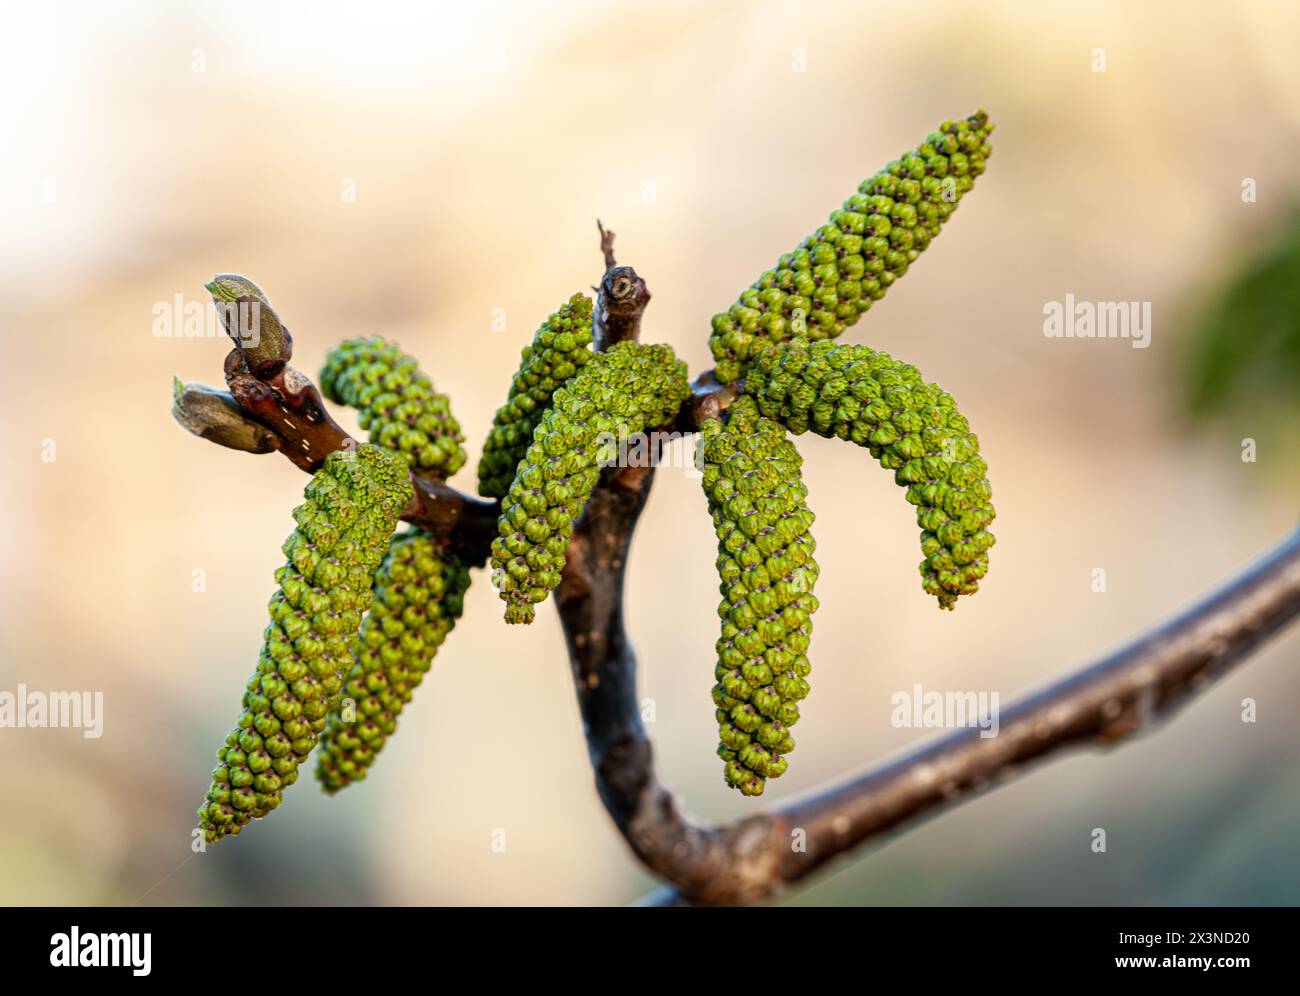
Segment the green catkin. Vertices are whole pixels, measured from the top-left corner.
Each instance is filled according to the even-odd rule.
[[[525,347],[506,402],[496,413],[478,467],[479,493],[486,497],[501,498],[506,495],[515,476],[516,469],[531,444],[534,431],[551,403],[554,392],[576,374],[592,356],[592,300],[581,294],[574,294],[569,301],[547,319],[537,331],[531,344]]]
[[[407,464],[386,449],[362,443],[353,450],[332,452],[304,490],[306,501],[293,511],[297,526],[282,547],[289,562],[275,573],[279,589],[269,603],[270,620],[257,668],[246,686],[239,721],[219,750],[211,786],[198,814],[207,841],[238,833],[250,820],[264,817],[280,804],[283,790],[297,780],[298,767],[313,748],[351,668],[361,620],[371,601],[371,584],[401,514],[412,495]]]
[[[326,399],[358,409],[360,426],[370,433],[370,442],[397,451],[416,471],[445,479],[460,469],[466,461],[461,428],[451,411],[448,398],[436,391],[430,379],[419,370],[416,359],[402,352],[398,345],[379,338],[359,338],[344,341],[328,353],[320,377],[320,388]]]
[[[809,430],[823,436],[847,439],[867,448],[907,491],[907,501],[916,506],[924,559],[920,565],[923,590],[937,598],[941,607],[952,610],[959,596],[975,593],[988,568],[988,552],[996,540],[987,528],[994,518],[986,464],[978,450],[978,441],[951,396],[934,384],[926,384],[915,368],[865,346],[797,340],[763,350],[749,368],[744,385],[764,415],[779,420],[796,434]]]
[[[505,616],[507,623],[531,623],[535,608],[558,584],[574,525],[599,478],[601,468],[617,458],[618,449],[630,436],[669,423],[690,393],[685,366],[667,345],[647,345],[629,341],[614,345],[606,352],[594,354],[580,372],[556,392],[502,502],[498,537],[492,544],[493,580],[507,606]]]
[[[962,121],[944,123],[919,146],[859,185],[858,191],[830,216],[830,220],[764,274],[725,312],[714,316],[710,341],[717,379],[727,384],[740,378],[746,365],[764,346],[802,335],[812,339],[835,338],[858,320],[927,247],[985,167],[991,151],[988,139],[993,128],[983,110]]]
[[[356,704],[356,715],[331,708],[316,773],[326,791],[333,792],[365,776],[388,737],[395,731],[398,714],[429,668],[435,653],[460,614],[469,580],[468,566],[451,554],[439,554],[428,535],[414,530],[394,539],[375,581],[375,599],[362,624],[362,641],[346,680],[346,696]],[[461,431],[446,396],[437,393],[414,359],[382,339],[347,340],[329,354],[320,379],[326,397],[359,408],[361,426],[370,430],[372,442],[389,448],[422,473],[444,479],[459,470],[466,460]]]
[[[760,414],[753,399],[742,395],[727,411],[725,420],[710,420],[702,426],[703,484],[718,540],[717,566],[723,598],[718,609],[722,621],[713,695],[720,732],[719,755],[725,761],[725,782],[748,796],[761,795],[767,780],[785,773],[794,742],[789,730],[799,719],[798,702],[808,695],[810,620],[819,603],[812,592],[818,575],[811,525],[814,517],[807,504],[798,451],[778,423]]]
[[[430,668],[437,651],[461,615],[470,577],[468,568],[453,556],[439,551],[432,535],[413,529],[394,538],[375,579],[375,597],[362,626],[360,646],[341,698],[355,702],[355,722],[344,719],[340,711],[332,711],[318,751],[316,773],[325,790],[331,794],[364,777],[389,737],[395,732],[399,715]]]

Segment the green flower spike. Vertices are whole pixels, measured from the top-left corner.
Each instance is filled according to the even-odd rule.
[[[847,439],[866,448],[906,491],[907,501],[916,506],[924,559],[920,565],[923,590],[937,598],[941,607],[952,610],[959,596],[975,593],[988,568],[988,552],[996,540],[987,528],[994,518],[986,463],[979,454],[978,441],[951,396],[936,385],[925,383],[915,368],[865,346],[798,340],[769,348],[758,355],[746,374],[745,387],[764,415],[779,420],[795,434],[810,430],[822,436]]]
[[[609,464],[629,436],[670,423],[690,392],[685,366],[667,345],[646,345],[627,340],[591,357],[580,372],[554,394],[551,406],[541,419],[502,505],[498,537],[492,544],[493,581],[507,605],[505,616],[507,623],[531,623],[535,607],[558,585],[573,527],[599,478],[601,467]]]
[[[270,620],[256,670],[248,682],[238,723],[217,753],[219,763],[198,816],[208,842],[237,833],[252,820],[264,817],[280,804],[283,790],[297,780],[298,766],[311,752],[352,666],[361,620],[371,601],[371,585],[399,518],[412,495],[407,465],[388,450],[362,443],[356,450],[333,452],[305,488],[306,501],[293,511],[297,527],[282,546],[289,563],[275,572],[279,589],[269,602]]]
[[[592,357],[592,300],[581,294],[575,294],[538,329],[531,344],[525,347],[505,404],[497,411],[478,466],[479,493],[485,497],[500,498],[505,496],[532,441],[534,431],[550,405],[554,392],[572,378]]]
[[[819,603],[812,592],[818,573],[811,527],[814,518],[806,502],[807,490],[801,479],[801,457],[779,423],[760,415],[753,399],[741,396],[720,419],[707,421],[702,428],[703,484],[718,540],[717,566],[723,598],[718,609],[722,622],[713,694],[720,731],[719,755],[725,762],[725,782],[748,796],[761,795],[767,778],[777,778],[787,770],[787,755],[795,746],[789,729],[799,720],[798,702],[808,695],[810,620]]]
[[[464,597],[470,582],[469,570],[459,561],[440,552],[430,535],[414,528],[394,538],[375,580],[375,597],[362,626],[360,647],[341,698],[354,704],[354,721],[348,721],[339,710],[331,711],[318,756],[316,773],[325,790],[331,794],[364,777],[389,737],[395,732],[399,715],[432,665],[435,654],[462,614]]]
[[[461,428],[451,411],[448,398],[436,391],[430,379],[419,370],[416,359],[401,352],[400,346],[377,337],[346,340],[329,353],[320,375],[320,388],[326,399],[358,408],[361,427],[370,432],[370,442],[396,451],[418,472],[446,480],[462,467],[466,459]]]
[[[740,379],[751,359],[766,346],[802,335],[814,340],[837,337],[871,307],[923,252],[981,173],[991,152],[988,139],[993,127],[982,110],[962,121],[945,123],[919,146],[859,185],[858,191],[820,228],[766,272],[725,312],[714,316],[710,341],[717,379],[725,384]]]

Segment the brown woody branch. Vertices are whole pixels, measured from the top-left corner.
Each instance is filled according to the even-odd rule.
[[[244,277],[223,273],[207,286],[235,345],[223,364],[229,394],[199,385],[178,385],[173,414],[191,433],[227,446],[257,453],[279,450],[299,468],[314,474],[330,453],[357,444],[332,418],[316,385],[288,362],[292,357],[292,338],[260,288]],[[463,493],[439,478],[412,473],[413,498],[402,519],[433,533],[471,562],[484,561],[497,530],[500,503]],[[599,349],[639,337],[641,317],[651,297],[645,282],[632,267],[616,265],[613,250],[614,234],[598,224],[607,269],[598,288],[592,330]],[[735,393],[719,389],[706,374],[697,404],[694,398],[682,407],[679,428],[695,428],[704,417],[715,417]],[[262,335],[255,346],[233,322],[238,304],[259,305]]]
[[[647,285],[632,267],[617,265],[613,248],[615,233],[607,230],[597,221],[606,269],[599,286],[592,289],[597,290],[597,298],[593,312],[593,340],[596,351],[603,351],[619,342],[639,339],[641,318],[651,298]]]
[[[653,482],[653,467],[608,471],[576,529],[557,598],[598,792],[611,818],[641,862],[670,885],[648,900],[656,904],[742,904],[766,899],[852,849],[1014,776],[1028,763],[1070,746],[1110,745],[1149,728],[1250,653],[1263,639],[1300,614],[1300,532],[1217,594],[1133,645],[1002,712],[998,737],[981,739],[978,730],[964,730],[812,795],[736,821],[706,826],[689,818],[657,778],[636,692],[636,659],[625,630],[622,601],[631,538]],[[698,378],[679,418],[679,428],[690,429],[719,414],[735,398],[735,385],[719,385],[710,371]],[[612,263],[612,238],[602,242],[608,268]]]
[[[649,472],[617,484],[623,490],[590,506],[561,588],[560,612],[566,631],[599,794],[631,847],[645,865],[672,885],[645,900],[652,904],[744,904],[768,899],[842,855],[1019,775],[1029,764],[1070,747],[1111,746],[1154,727],[1300,615],[1300,531],[1211,596],[1131,645],[1002,711],[998,736],[981,739],[979,729],[961,730],[813,794],[738,821],[703,826],[681,812],[671,793],[658,782],[634,690],[635,658],[624,631],[621,602],[626,540],[634,526],[651,484]]]
[[[811,795],[735,821],[709,825],[691,820],[657,778],[636,692],[636,660],[623,623],[623,588],[632,536],[653,482],[654,467],[606,470],[575,530],[556,601],[565,636],[598,793],[613,821],[640,861],[669,885],[647,901],[658,904],[741,904],[768,899],[840,856],[1019,774],[1027,765],[1071,746],[1110,746],[1153,727],[1300,614],[1300,532],[1218,591],[1144,638],[1001,712],[999,735],[981,739],[978,730],[961,730]],[[315,387],[289,365],[263,379],[253,375],[237,350],[226,363],[231,394],[252,421],[272,432],[276,446],[258,438],[259,452],[278,447],[304,470],[314,470],[330,451],[354,444],[329,416]],[[415,497],[405,517],[459,548],[470,560],[482,560],[495,533],[498,504],[466,495],[440,481],[415,475]],[[637,337],[649,292],[633,268],[616,265],[612,233],[600,228],[606,266],[592,323],[599,349]],[[719,385],[709,371],[699,377],[673,428],[686,432],[719,415],[736,396],[736,385]],[[230,405],[200,399],[228,422]],[[186,412],[181,424],[203,436],[194,412]],[[211,436],[246,438],[242,425]]]
[[[237,347],[227,356],[226,375],[231,394],[246,413],[277,436],[280,450],[304,471],[315,472],[331,452],[356,445],[354,440],[331,418],[316,386],[289,363],[264,381],[253,376]],[[499,503],[464,494],[439,478],[412,472],[413,498],[402,518],[432,533],[473,562],[481,562],[497,530]]]
[[[227,385],[235,401],[248,416],[271,431],[279,441],[279,449],[300,468],[309,472],[317,471],[330,452],[351,447],[356,444],[329,414],[316,386],[287,362],[271,375],[261,378],[251,371],[242,350],[236,346],[227,356],[224,367]]]

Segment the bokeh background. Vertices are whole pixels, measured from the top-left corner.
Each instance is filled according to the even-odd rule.
[[[982,438],[999,513],[991,574],[979,597],[944,615],[918,589],[913,514],[889,478],[855,447],[804,437],[822,567],[812,686],[790,772],[768,790],[779,799],[939,732],[891,727],[889,695],[909,688],[997,691],[1005,703],[1123,642],[1236,571],[1296,527],[1298,351],[1270,350],[1258,315],[1199,332],[1238,276],[1279,240],[1300,196],[1300,13],[1287,3],[520,3],[512,4],[25,4],[8,9],[0,49],[4,83],[0,324],[6,444],[0,454],[0,687],[103,691],[105,735],[90,741],[75,730],[0,730],[0,900],[9,903],[626,903],[652,887],[608,822],[593,790],[558,624],[549,610],[529,629],[505,627],[487,577],[478,574],[465,614],[370,779],[330,800],[305,776],[273,818],[199,856],[190,853],[193,814],[255,658],[278,552],[306,478],[283,458],[228,452],[188,436],[170,419],[171,375],[220,384],[224,340],[153,336],[155,303],[207,300],[201,284],[217,271],[240,271],[261,282],[296,335],[295,363],[313,374],[332,343],[358,333],[396,337],[451,395],[472,452],[457,482],[472,489],[474,459],[523,346],[548,311],[598,278],[597,215],[653,289],[646,337],[671,343],[696,371],[706,367],[709,318],[873,172],[943,121],[985,106],[998,124],[989,171],[915,269],[846,336],[904,357],[956,395]],[[1295,903],[1300,897],[1299,632],[1290,632],[1194,703],[1169,726],[1115,753],[1074,753],[849,861],[786,900],[795,903]],[[696,480],[668,469],[658,479],[630,564],[630,613],[661,771],[698,816],[726,818],[755,806],[722,786],[710,699],[716,597],[711,529]],[[1044,338],[1041,309],[1069,292],[1079,299],[1152,301],[1153,344]],[[1250,353],[1235,392],[1216,388],[1230,358]],[[1258,722],[1242,723],[1242,699],[1258,701]],[[1095,827],[1108,831],[1106,854],[1089,849]]]

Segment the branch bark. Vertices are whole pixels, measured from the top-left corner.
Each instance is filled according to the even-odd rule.
[[[1016,776],[1029,765],[1070,747],[1114,745],[1153,727],[1300,615],[1300,531],[1215,593],[1143,638],[1001,712],[999,736],[981,739],[978,729],[958,731],[812,794],[741,819],[710,825],[692,820],[658,780],[636,693],[636,659],[623,622],[624,577],[632,539],[656,473],[653,467],[607,469],[575,529],[560,586],[555,593],[598,792],[612,820],[639,860],[668,886],[646,900],[653,904],[742,904],[763,901],[853,850]],[[355,444],[326,411],[315,385],[286,363],[273,373],[253,374],[237,347],[226,362],[227,382],[241,412],[273,434],[275,446],[304,470],[314,471],[330,451]],[[415,496],[404,517],[457,548],[470,562],[483,562],[495,533],[499,503],[467,495],[439,480],[412,475]],[[601,227],[601,246],[606,266],[592,323],[598,348],[637,338],[650,291],[634,269],[615,263],[612,234]],[[698,377],[672,428],[686,432],[721,414],[737,395],[737,385],[719,385],[710,371]],[[192,432],[213,439],[192,405],[182,421]],[[790,846],[794,830],[803,830],[804,850]]]
[[[1133,644],[1001,712],[998,737],[981,738],[977,729],[959,731],[809,796],[736,821],[704,826],[683,813],[671,792],[658,782],[636,692],[636,659],[625,629],[623,610],[624,575],[632,536],[653,482],[654,467],[608,471],[574,533],[556,602],[565,635],[597,789],[606,809],[640,862],[670,885],[647,900],[651,904],[747,904],[767,899],[849,851],[1013,777],[1033,762],[1073,746],[1112,745],[1146,731],[1251,653],[1261,642],[1300,615],[1300,532],[1215,594]],[[734,400],[736,387],[718,385],[711,371],[699,377],[678,421],[681,428],[695,428]],[[607,267],[613,264],[612,237],[601,228]],[[803,848],[792,847],[793,831],[802,830]]]
[[[839,856],[1022,773],[1028,764],[1073,746],[1110,746],[1153,728],[1300,614],[1300,531],[1216,593],[1133,644],[1002,711],[998,737],[981,739],[978,730],[961,730],[809,796],[741,820],[706,826],[685,815],[655,774],[652,748],[642,724],[635,689],[636,660],[624,627],[622,605],[624,573],[630,541],[653,480],[653,468],[613,473],[597,492],[573,538],[557,602],[565,633],[598,792],[613,820],[641,862],[672,886],[647,900],[654,904],[743,904],[768,899]],[[804,851],[790,846],[795,829],[804,831]]]
[[[274,352],[273,362],[258,359],[236,329],[226,327],[235,345],[223,364],[229,395],[198,385],[180,386],[174,400],[173,414],[189,432],[222,445],[260,453],[278,449],[299,468],[313,474],[332,451],[356,446],[356,441],[332,418],[315,383],[291,365],[292,338],[258,285],[239,275],[222,274],[207,285],[225,323],[230,319],[229,303],[249,301],[261,305],[261,350]],[[464,493],[438,478],[412,473],[413,498],[402,518],[430,532],[469,563],[483,564],[496,534],[501,503]],[[645,282],[630,266],[618,266],[613,254],[614,234],[598,223],[606,271],[598,288],[593,317],[593,336],[599,350],[639,337],[641,318],[651,297]],[[704,417],[715,417],[735,394],[721,389],[707,375],[701,379],[698,402],[694,397],[684,405],[677,421],[682,429],[696,427]]]
[[[593,288],[598,294],[593,311],[593,339],[595,351],[603,351],[622,341],[639,339],[641,319],[650,299],[650,293],[645,282],[632,267],[618,265],[613,251],[615,233],[605,229],[598,219],[597,223],[606,270],[599,285]]]
[[[316,385],[288,362],[292,356],[292,339],[256,285],[242,277],[226,273],[207,285],[219,307],[231,301],[253,300],[262,305],[263,328],[259,344],[263,351],[272,350],[275,356],[250,364],[250,357],[258,358],[235,332],[227,328],[236,344],[223,363],[229,394],[198,384],[174,384],[173,415],[188,431],[221,445],[256,453],[279,450],[299,468],[313,474],[331,452],[356,446],[356,442],[331,416]],[[499,503],[465,494],[436,477],[412,472],[413,497],[402,518],[428,531],[470,563],[483,563],[497,530]],[[232,298],[227,285],[252,287],[257,296]]]

